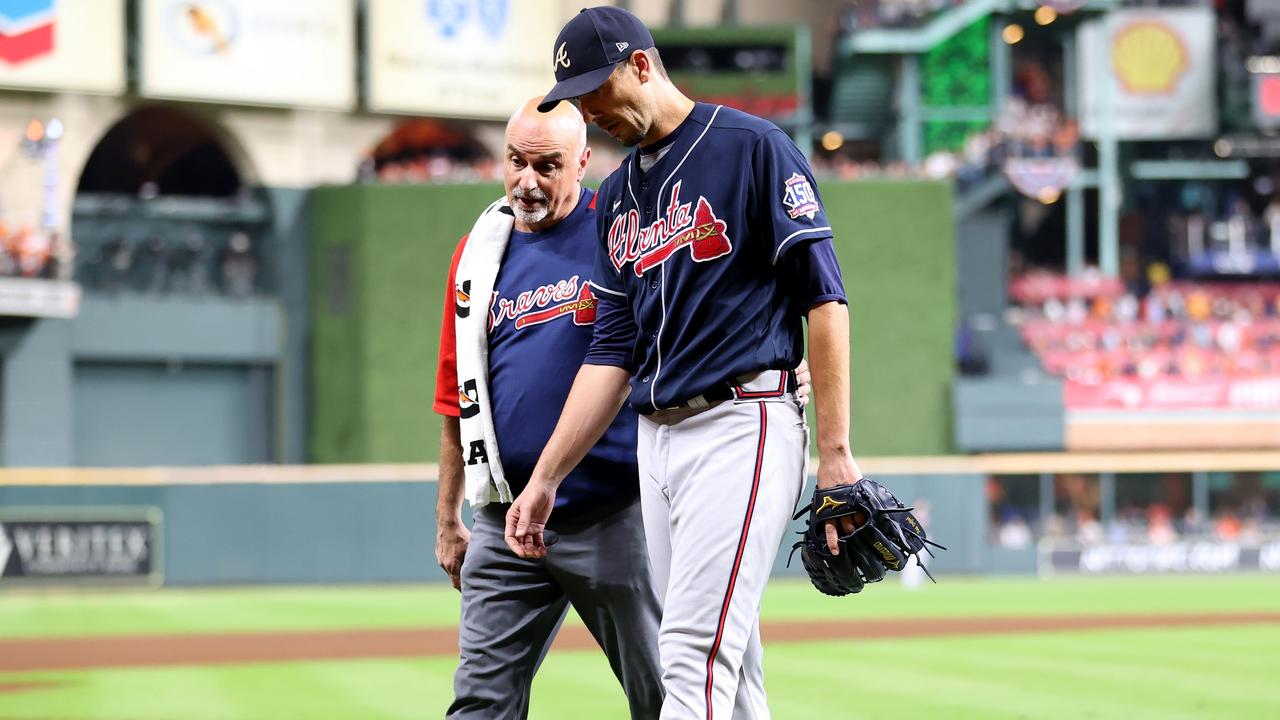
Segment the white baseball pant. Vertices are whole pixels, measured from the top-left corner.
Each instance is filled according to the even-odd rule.
[[[790,392],[772,392],[784,386],[777,371],[768,371],[742,384],[742,396],[704,408],[664,411],[641,417],[638,448],[642,508],[649,555],[656,587],[664,602],[659,644],[665,695],[661,720],[704,719],[765,720],[769,718],[763,679],[763,651],[759,634],[759,610],[765,586],[807,475],[808,431],[803,412]]]

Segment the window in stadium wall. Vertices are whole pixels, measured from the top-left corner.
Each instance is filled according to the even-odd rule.
[[[1043,532],[1043,520],[1040,516],[1039,475],[1020,475],[998,475],[988,476],[986,483],[989,517],[989,543],[1006,549],[1020,549],[1032,547],[1033,541]]]
[[[1101,504],[1101,484],[1098,474],[1074,473],[1057,474],[1054,479],[1053,515],[1044,523],[1043,536],[1057,540],[1074,540],[1084,545],[1099,544],[1105,537],[1105,531],[1100,522]]]
[[[1238,540],[1244,543],[1254,543],[1280,533],[1280,471],[1265,472],[1234,472],[1211,473],[1209,477],[1209,522],[1214,536],[1222,540]]]
[[[143,106],[122,118],[98,140],[78,180],[71,225],[78,249],[74,276],[89,294],[245,298],[271,293],[274,289],[268,202],[261,192],[247,186],[228,135],[205,114],[172,106]]]
[[[1189,473],[1174,472],[1168,473],[1127,474],[1118,476],[1115,485],[1115,516],[1106,528],[1108,542],[1118,544],[1142,544],[1165,545],[1186,537],[1199,535],[1203,529],[1203,519],[1193,507],[1192,496],[1192,479]]]

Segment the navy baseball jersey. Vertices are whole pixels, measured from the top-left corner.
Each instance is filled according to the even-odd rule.
[[[516,495],[524,488],[559,418],[561,410],[591,340],[597,300],[587,284],[593,268],[596,242],[594,192],[585,188],[572,214],[545,232],[530,233],[513,230],[495,284],[489,310],[489,382],[495,433],[505,476]],[[556,523],[589,513],[611,510],[639,495],[636,454],[637,414],[624,409],[582,462],[564,480],[557,494],[553,517]],[[459,413],[453,326],[454,304],[451,298],[446,307],[435,411],[452,416]],[[447,285],[452,293],[461,243]]]
[[[794,368],[802,356],[802,316],[812,304],[845,298],[831,243],[832,234],[808,163],[787,135],[767,121],[730,108],[699,103],[677,129],[656,144],[632,153],[599,189],[597,222],[601,239],[592,285],[601,293],[603,315],[587,363],[620,365],[633,372],[629,404],[641,413],[676,406],[720,384],[753,371]]]

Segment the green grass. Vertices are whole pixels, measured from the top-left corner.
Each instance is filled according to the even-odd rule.
[[[1095,718],[1099,719],[1270,718],[1280,706],[1280,625],[1265,625],[966,636],[769,645],[766,675],[774,717],[983,719]],[[322,720],[441,717],[451,697],[452,658],[104,670],[0,676],[0,683],[46,681],[58,685],[0,696],[0,718],[7,720]],[[198,632],[446,625],[455,623],[458,596],[449,588],[387,587],[134,592],[83,594],[0,594],[0,637],[143,632]],[[876,617],[913,618],[974,615],[1217,612],[1280,609],[1280,576],[979,580],[944,578],[943,584],[910,593],[889,581],[855,598],[826,599],[799,581],[771,585],[762,614],[765,620]],[[621,692],[599,652],[552,652],[534,684],[533,720],[608,720],[627,717]]]
[[[458,624],[459,594],[447,586],[431,586],[241,588],[161,591],[23,592],[0,594],[0,638],[121,634],[170,634],[406,627],[446,627]],[[944,577],[942,583],[912,592],[889,580],[853,598],[830,598],[817,593],[805,581],[789,580],[773,582],[766,595],[761,617],[771,619],[919,617],[1229,611],[1280,609],[1280,580],[1266,575],[1207,577],[1066,578],[1034,581],[1025,578],[977,579]]]
[[[1213,577],[1186,576],[1053,578],[1039,581],[1023,577],[1015,578],[970,579],[943,577],[938,585],[925,585],[917,591],[909,591],[887,580],[854,597],[832,598],[817,593],[805,582],[774,582],[765,595],[762,617],[773,619],[920,617],[1031,615],[1218,612],[1280,610],[1280,576],[1240,574]]]
[[[240,588],[148,592],[120,591],[25,593],[0,594],[0,638],[86,635],[208,633],[398,627],[456,627],[459,615],[459,594],[447,586],[432,586]]]

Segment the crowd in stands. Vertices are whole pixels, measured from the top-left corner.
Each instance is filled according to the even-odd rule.
[[[1188,212],[1174,212],[1169,215],[1167,228],[1174,257],[1192,269],[1211,266],[1199,261],[1207,255],[1226,255],[1238,258],[1280,258],[1280,193],[1276,193],[1271,178],[1263,176],[1258,182],[1272,193],[1271,201],[1258,213],[1239,192],[1233,191],[1226,195],[1223,212],[1216,212],[1205,203],[1199,203]],[[1267,264],[1273,269],[1279,259],[1255,261]]]
[[[1180,541],[1209,539],[1246,544],[1256,544],[1275,535],[1276,523],[1267,521],[1263,512],[1228,509],[1217,513],[1211,518],[1204,518],[1194,507],[1177,514],[1165,503],[1153,503],[1145,506],[1133,505],[1117,509],[1115,518],[1104,526],[1095,513],[1084,511],[1068,513],[1055,513],[1048,518],[1039,536],[1056,541],[1072,541],[1082,546],[1110,545],[1169,545]],[[1015,548],[1030,546],[1033,533],[1026,520],[1015,513],[996,528],[996,543],[1004,547]]]
[[[11,227],[0,220],[0,277],[14,277],[51,279],[58,278],[61,264],[59,259],[64,253],[58,233],[39,230],[27,226]]]
[[[1063,113],[1052,103],[1030,103],[1021,98],[1011,98],[999,118],[989,129],[967,136],[962,149],[955,151],[937,151],[926,157],[918,173],[934,179],[953,178],[960,193],[999,169],[1011,175],[1017,173],[1016,162],[1026,160],[1040,161],[1061,159],[1078,160],[1080,134],[1077,122]]]
[[[1280,285],[1272,283],[1197,283],[1168,281],[1157,268],[1152,289],[1140,298],[1117,281],[1093,276],[1073,281],[1057,275],[1036,272],[1015,279],[1010,291],[1019,308],[1011,315],[1027,345],[1039,356],[1047,373],[1089,385],[1116,378],[1148,379],[1171,377],[1193,380],[1209,377],[1258,377],[1280,375]]]
[[[184,236],[170,237],[155,235],[132,239],[119,234],[96,247],[85,250],[79,259],[77,279],[87,290],[113,294],[128,293],[152,295],[173,294],[193,296],[216,295],[239,298],[251,297],[262,292],[261,264],[250,235],[244,232],[235,232],[219,247],[201,232],[193,231]]]
[[[363,159],[357,173],[359,181],[368,183],[409,184],[481,182],[501,182],[503,178],[503,165],[500,159],[495,159],[467,130],[445,122],[421,117],[403,122]],[[623,153],[610,142],[591,142],[593,157],[587,168],[585,180],[592,183],[601,182],[621,161]]]
[[[1177,492],[1157,492],[1155,497],[1125,498],[1128,483],[1141,483],[1141,478],[1116,477],[1116,508],[1108,523],[1100,519],[1100,485],[1096,475],[1067,474],[1054,477],[1054,512],[1041,519],[1037,502],[1023,496],[1021,504],[1007,493],[1008,484],[995,476],[986,480],[991,522],[990,543],[1010,549],[1030,548],[1041,538],[1083,546],[1112,545],[1166,545],[1189,540],[1216,540],[1250,545],[1280,537],[1280,493],[1263,485],[1260,473],[1238,473],[1226,480],[1229,487],[1212,495],[1208,517],[1190,503],[1190,476],[1176,473],[1160,478],[1161,485]]]

